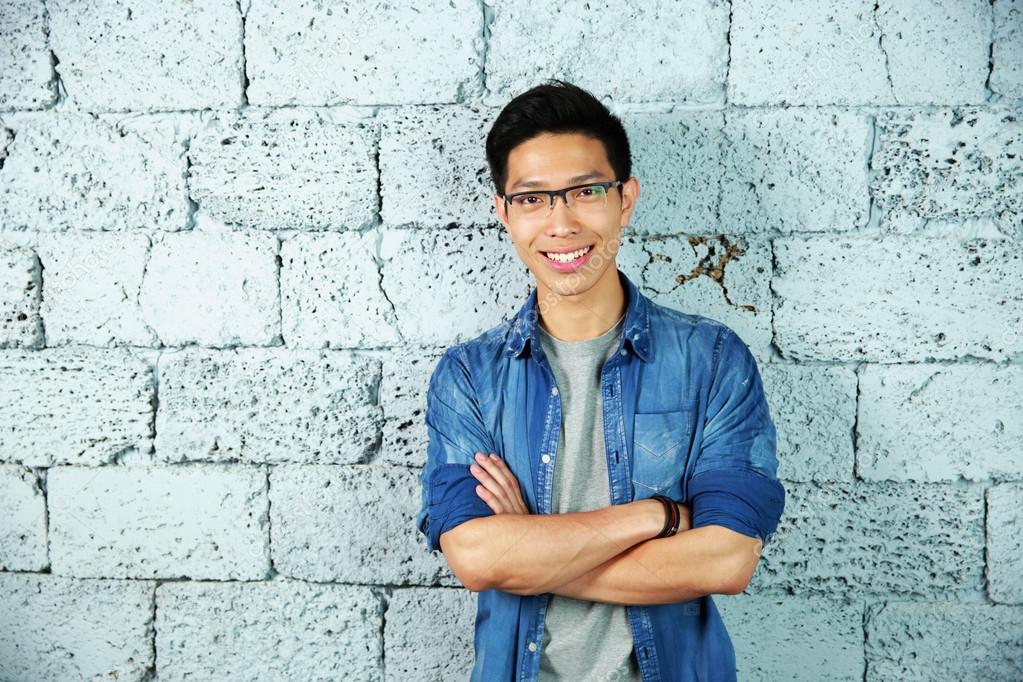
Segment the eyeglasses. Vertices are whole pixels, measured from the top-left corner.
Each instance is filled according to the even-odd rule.
[[[504,200],[509,219],[543,219],[550,215],[553,209],[555,197],[560,196],[568,208],[581,216],[598,215],[606,209],[608,192],[611,187],[620,187],[624,181],[616,180],[578,185],[556,190],[535,190],[505,195]]]

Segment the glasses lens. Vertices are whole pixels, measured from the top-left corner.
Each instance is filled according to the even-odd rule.
[[[509,210],[518,215],[524,216],[531,215],[541,215],[545,213],[548,205],[548,195],[538,193],[536,194],[527,194],[515,196],[510,199],[510,203]]]
[[[593,185],[575,189],[569,192],[570,199],[570,203],[578,205],[580,207],[603,207],[606,203],[607,193],[604,187],[600,185]]]

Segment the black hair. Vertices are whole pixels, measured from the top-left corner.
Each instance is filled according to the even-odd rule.
[[[503,196],[508,178],[507,160],[510,153],[516,146],[543,133],[577,133],[601,141],[617,181],[631,178],[631,154],[626,132],[619,118],[612,114],[602,102],[584,89],[560,79],[550,79],[520,94],[506,105],[495,120],[486,138],[486,155],[497,194]]]

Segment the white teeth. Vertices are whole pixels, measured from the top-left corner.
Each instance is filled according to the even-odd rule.
[[[584,255],[591,247],[585,247],[576,251],[562,254],[550,253],[544,254],[549,258],[557,262],[566,263],[570,262]]]

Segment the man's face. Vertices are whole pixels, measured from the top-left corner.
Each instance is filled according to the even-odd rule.
[[[495,206],[499,217],[510,237],[520,258],[537,279],[539,285],[561,295],[581,294],[588,290],[610,271],[617,277],[615,259],[620,243],[621,228],[628,225],[639,191],[638,182],[633,176],[618,188],[612,187],[607,190],[606,205],[602,201],[585,207],[581,202],[573,208],[566,206],[562,197],[557,197],[549,213],[544,209],[529,215],[513,206],[506,207],[503,196],[495,195]],[[554,190],[590,182],[612,181],[616,179],[602,143],[598,140],[579,134],[558,134],[544,133],[517,146],[509,154],[506,194],[535,190]],[[546,253],[572,251],[583,248],[592,250],[569,264],[555,262]]]

